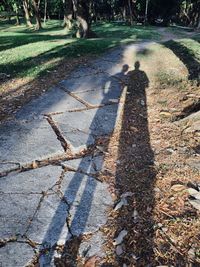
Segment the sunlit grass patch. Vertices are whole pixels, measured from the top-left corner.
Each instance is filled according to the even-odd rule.
[[[11,25],[3,23],[0,26],[1,33],[0,38],[0,73],[5,73],[12,78],[23,77],[32,77],[34,78],[45,73],[50,68],[52,69],[55,63],[55,67],[63,60],[70,60],[70,58],[76,58],[87,55],[101,54],[107,50],[116,46],[143,39],[159,39],[159,34],[157,34],[153,27],[141,27],[135,26],[131,27],[126,25],[119,25],[112,23],[106,23],[93,25],[93,30],[97,33],[97,38],[89,39],[76,39],[72,37],[72,33],[62,27],[62,21],[51,20],[46,23],[40,31],[35,31],[34,28],[28,28],[23,24],[19,26]]]

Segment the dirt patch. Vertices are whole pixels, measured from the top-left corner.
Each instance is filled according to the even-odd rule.
[[[199,149],[199,131],[185,132],[181,126],[179,127],[166,116],[161,115],[162,106],[159,103],[161,97],[166,97],[170,104],[170,94],[164,93],[155,89],[147,93],[148,105],[148,121],[147,119],[145,95],[134,94],[130,97],[129,93],[126,98],[126,104],[122,118],[122,127],[113,137],[110,142],[109,151],[106,162],[106,167],[114,176],[105,176],[104,178],[110,185],[110,190],[116,198],[116,203],[119,202],[123,193],[130,192],[134,194],[128,198],[128,205],[123,207],[117,211],[113,210],[110,214],[110,218],[107,226],[104,231],[109,240],[105,248],[108,253],[107,262],[115,266],[143,266],[168,265],[185,266],[186,263],[200,264],[200,259],[199,255],[200,247],[199,245],[200,241],[199,231],[200,221],[200,212],[189,203],[188,184],[200,184],[199,170],[189,162],[194,160],[200,161]],[[113,241],[116,237],[124,228],[128,233],[123,242],[121,255],[116,254],[117,248],[113,245]],[[176,97],[177,104],[182,101],[182,93],[177,92]],[[181,111],[186,107],[178,105]],[[192,91],[188,88],[186,95]],[[116,140],[119,141],[117,145]]]
[[[165,57],[168,64],[175,74],[184,69],[179,59],[175,59],[171,53],[161,50],[163,62],[161,66],[161,57],[155,54],[149,59],[140,59],[142,68],[144,65],[146,73],[150,80],[150,84],[148,88],[145,76],[139,75],[134,76],[125,94],[125,104],[121,119],[121,123],[116,130],[110,141],[105,162],[105,167],[109,175],[104,175],[103,179],[109,183],[111,192],[116,202],[116,206],[122,201],[123,205],[118,210],[114,208],[111,212],[107,226],[103,230],[108,240],[104,247],[107,254],[106,265],[113,266],[152,266],[162,265],[185,266],[189,264],[200,265],[200,237],[199,233],[200,219],[200,211],[191,204],[188,188],[200,184],[200,165],[199,142],[200,132],[197,123],[198,108],[200,89],[194,82],[187,81],[187,72],[175,80],[176,75],[167,76],[167,79],[157,79],[161,72],[165,74],[170,70],[166,66]],[[127,233],[122,242],[117,247],[114,241],[124,229]],[[189,119],[185,122],[173,120],[183,115]],[[121,196],[128,195],[126,200]]]

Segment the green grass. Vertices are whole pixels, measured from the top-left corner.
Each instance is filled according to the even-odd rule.
[[[182,52],[184,52],[184,48],[186,48],[188,50],[188,54],[192,57],[196,59],[196,60],[200,62],[200,46],[198,42],[198,36],[197,36],[193,39],[195,40],[189,39],[183,39],[178,42],[183,48]],[[200,41],[200,38],[199,39]]]
[[[61,25],[62,22],[53,20],[45,25],[41,31],[34,31],[34,29],[29,29],[24,25],[16,26],[13,24],[7,24],[5,21],[0,23],[0,73],[5,73],[12,78],[21,77],[35,77],[44,75],[48,70],[53,69],[63,61],[61,60],[68,60],[86,55],[100,54],[115,46],[141,40],[154,39],[159,39],[160,35],[156,32],[155,28],[151,27],[133,26],[133,27],[111,23],[106,23],[94,25],[93,28],[99,38],[95,38],[86,40],[72,38],[72,33],[64,29]]]
[[[198,38],[194,38],[197,40],[190,39],[188,38],[186,39],[175,40],[171,40],[165,43],[166,47],[167,47],[172,50],[177,57],[182,61],[187,68],[189,73],[189,80],[197,82],[199,85],[200,79],[200,48],[198,40]]]

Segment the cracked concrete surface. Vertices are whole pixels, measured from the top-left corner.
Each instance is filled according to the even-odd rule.
[[[121,70],[127,59],[121,47],[106,54],[99,59],[94,61],[89,65],[82,66],[76,70],[56,87],[51,89],[38,98],[30,102],[17,113],[14,120],[0,125],[0,196],[1,200],[0,219],[0,262],[2,267],[24,266],[32,261],[36,257],[40,266],[54,266],[54,259],[56,244],[65,246],[66,242],[79,235],[92,234],[91,239],[80,244],[79,255],[89,248],[87,255],[96,254],[100,256],[105,255],[102,246],[104,238],[99,229],[106,223],[108,215],[108,209],[114,205],[107,185],[99,180],[99,174],[103,172],[103,152],[98,150],[96,145],[98,138],[105,136],[109,138],[118,123],[123,104],[120,99],[125,81],[125,77]],[[42,253],[45,247],[49,253]],[[132,58],[128,56],[130,65]]]

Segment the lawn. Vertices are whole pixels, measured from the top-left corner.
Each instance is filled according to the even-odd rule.
[[[10,78],[29,77],[35,78],[42,75],[58,66],[63,60],[67,60],[73,58],[77,58],[86,55],[100,54],[110,48],[130,42],[149,39],[159,39],[160,35],[156,31],[154,27],[130,26],[113,23],[104,23],[93,26],[93,29],[99,38],[95,38],[86,40],[72,38],[72,33],[63,28],[60,21],[53,20],[48,22],[41,31],[37,32],[33,29],[29,29],[24,25],[18,26],[6,24],[5,22],[0,23],[0,73],[4,73],[10,77]]]
[[[189,80],[195,80],[198,84],[200,81],[200,49],[199,42],[200,40],[199,35],[195,35],[194,39],[187,38],[178,40],[171,40],[165,43],[166,46],[173,51],[176,56],[182,61],[187,68],[189,73]]]

